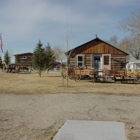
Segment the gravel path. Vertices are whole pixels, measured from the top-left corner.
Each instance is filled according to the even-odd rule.
[[[107,95],[89,94],[45,94],[37,95],[39,94],[31,95],[24,95],[4,94],[0,94],[0,140],[49,140],[52,135],[63,125],[66,120],[85,120],[108,121],[120,121],[126,123],[126,133],[130,140],[140,140],[140,97],[134,96],[125,96]]]

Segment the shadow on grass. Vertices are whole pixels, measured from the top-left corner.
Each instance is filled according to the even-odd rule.
[[[55,77],[59,77],[59,78],[63,76],[58,76],[60,75],[56,76],[48,75],[46,76],[42,76],[44,77],[48,77],[52,78]]]
[[[68,88],[73,88],[77,86],[70,86],[66,87],[65,84],[63,87],[62,85],[57,87]]]
[[[92,82],[94,81],[89,81],[89,82],[94,84],[95,83],[103,83],[114,84],[116,82],[112,81],[100,81]]]

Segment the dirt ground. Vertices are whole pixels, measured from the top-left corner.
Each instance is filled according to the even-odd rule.
[[[140,97],[133,96],[129,97],[114,95],[105,95],[91,94],[85,93],[87,94],[44,94],[24,95],[4,94],[0,94],[0,139],[3,140],[50,140],[53,135],[63,125],[66,120],[83,120],[104,121],[116,121],[125,123],[126,130],[126,134],[129,140],[140,140]]]
[[[36,74],[10,74],[0,73],[0,136],[0,140],[51,140],[53,136],[58,130],[65,122],[67,120],[82,120],[105,121],[112,121],[123,122],[125,123],[126,133],[128,140],[140,140],[140,84],[136,84],[104,83],[93,83],[89,81],[79,81],[81,82],[70,81],[70,85],[68,89],[61,86],[62,82],[61,76],[57,75],[45,75],[41,78]]]

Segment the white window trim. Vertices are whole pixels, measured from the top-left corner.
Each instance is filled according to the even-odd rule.
[[[84,55],[82,54],[78,54],[77,57],[77,65],[78,67],[78,62],[82,62],[82,67],[84,67]],[[83,57],[83,61],[78,61],[78,56],[82,56]]]

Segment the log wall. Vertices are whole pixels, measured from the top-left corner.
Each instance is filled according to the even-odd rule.
[[[111,70],[123,70],[121,69],[125,68],[126,61],[126,57],[123,55],[112,55],[111,58]]]
[[[76,67],[77,65],[77,55],[80,54],[84,55],[84,66],[88,67],[92,67],[92,55],[95,54],[111,54],[111,69],[117,70],[121,70],[121,69],[125,68],[126,61],[126,57],[128,54],[117,48],[116,48],[113,46],[103,41],[98,38],[95,39],[84,44],[75,48],[72,53],[72,54],[76,55],[74,57],[70,58],[70,62],[69,60],[70,65]]]
[[[32,54],[26,54],[22,55],[17,55],[19,62],[17,63],[20,63],[22,65],[32,65]],[[21,59],[21,57],[28,57],[25,59]]]
[[[85,54],[85,65],[87,68],[90,67],[88,68],[92,67],[92,54]]]
[[[73,67],[77,67],[76,64],[77,66],[77,61],[76,56],[74,57],[69,59],[69,65]]]

